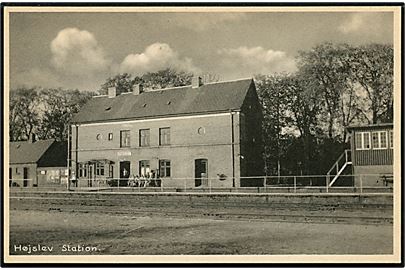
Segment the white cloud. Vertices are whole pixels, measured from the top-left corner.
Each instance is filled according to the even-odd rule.
[[[65,28],[58,33],[55,39],[51,42],[52,64],[60,71],[72,74],[84,76],[107,69],[111,63],[107,58],[102,48],[98,43],[93,34],[87,31],[74,28]]]
[[[243,69],[251,75],[259,73],[265,74],[277,72],[292,72],[296,70],[296,66],[293,58],[289,56],[283,51],[272,50],[270,49],[267,50],[259,46],[249,48],[244,46],[237,48],[230,48],[218,50],[218,54],[225,56],[224,64],[231,68]]]
[[[74,28],[66,28],[58,32],[57,36],[51,42],[50,47],[52,55],[49,67],[42,67],[34,68],[21,72],[11,74],[12,88],[24,86],[60,87],[67,88],[77,88],[85,90],[97,90],[102,83],[109,77],[119,73],[127,72],[136,75],[141,75],[147,72],[153,72],[169,67],[179,71],[185,71],[195,73],[199,73],[201,70],[194,65],[191,58],[186,57],[182,57],[166,43],[154,43],[150,45],[142,52],[127,55],[121,63],[108,58],[103,49],[91,32]]]
[[[148,46],[142,53],[135,54],[131,54],[127,55],[119,67],[119,72],[126,72],[137,75],[142,74],[146,72],[152,72],[160,70],[166,68],[170,67],[178,70],[192,72],[197,72],[200,70],[192,64],[192,59],[187,57],[183,58],[180,57],[177,52],[172,49],[168,44],[164,43],[155,43]]]
[[[370,13],[354,13],[356,14],[352,14],[347,18],[338,26],[338,30],[343,33],[346,34],[358,32],[363,31],[372,31],[377,29],[374,27],[378,27],[380,20],[380,18],[378,14]]]

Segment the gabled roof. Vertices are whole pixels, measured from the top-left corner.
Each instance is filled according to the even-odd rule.
[[[121,119],[130,119],[151,118],[189,114],[202,114],[241,109],[242,105],[247,93],[248,89],[254,85],[252,78],[233,81],[206,84],[196,88],[189,86],[150,91],[144,92],[138,95],[134,95],[130,93],[121,94],[113,98],[106,96],[101,96],[93,98],[82,108],[80,112],[73,117],[72,123],[83,123],[90,122],[111,121]]]
[[[37,163],[38,167],[67,167],[68,146],[66,141],[58,142],[60,141],[55,141],[46,151],[42,156]]]
[[[9,164],[14,164],[37,163],[43,155],[49,148],[53,144],[54,140],[52,138],[48,140],[42,140],[32,143],[28,141],[14,142],[9,142],[10,150],[10,159]]]

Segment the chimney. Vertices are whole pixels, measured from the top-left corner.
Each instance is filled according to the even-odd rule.
[[[134,84],[133,89],[133,95],[138,95],[144,92],[143,87],[143,85],[141,84]]]
[[[109,98],[113,98],[117,96],[117,91],[116,87],[109,87],[108,90],[108,96]]]
[[[194,76],[192,79],[192,88],[200,88],[198,87],[202,86],[202,78],[198,76]]]
[[[29,137],[29,142],[32,143],[36,142],[36,135],[33,133],[31,133]]]

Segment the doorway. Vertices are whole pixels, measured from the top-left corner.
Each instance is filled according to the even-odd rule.
[[[23,187],[27,187],[28,185],[28,169],[29,168],[25,167],[23,169],[23,180],[24,178],[23,183]]]
[[[127,181],[125,180],[122,181],[122,179],[128,179],[130,174],[130,161],[121,161],[120,164],[120,178],[117,184],[119,186],[127,186]]]
[[[208,160],[206,159],[196,159],[195,162],[195,187],[203,186],[207,186],[208,176]]]

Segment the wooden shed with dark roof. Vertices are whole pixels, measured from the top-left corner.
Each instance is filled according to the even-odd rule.
[[[10,186],[27,187],[34,187],[55,186],[62,185],[66,186],[67,174],[67,142],[59,142],[52,139],[35,141],[34,135],[27,141],[10,142],[9,145],[10,152],[9,161],[9,180]]]
[[[114,87],[108,89],[108,95],[93,97],[71,121],[71,143],[70,147],[71,171],[77,175],[79,182],[86,186],[93,186],[111,179],[124,179],[132,175],[157,175],[167,186],[184,187],[184,178],[189,179],[188,186],[196,188],[208,184],[207,178],[214,187],[237,187],[245,185],[258,185],[253,181],[241,183],[241,176],[263,175],[263,170],[261,126],[262,120],[262,112],[253,80],[249,79],[203,84],[199,77],[194,77],[192,85],[165,89],[144,91],[141,85],[136,85],[132,91],[127,93],[118,93]]]

